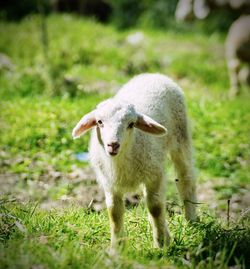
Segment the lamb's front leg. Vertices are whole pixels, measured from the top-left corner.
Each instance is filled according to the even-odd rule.
[[[153,180],[150,184],[146,185],[145,196],[147,205],[149,212],[149,218],[153,231],[154,248],[155,247],[162,247],[165,245],[169,245],[170,241],[170,236],[167,225],[165,217],[165,192],[164,183],[162,178],[157,178],[157,180]]]
[[[106,192],[105,195],[106,199],[106,203],[108,211],[110,224],[111,236],[111,247],[113,247],[113,248],[117,246],[117,244],[121,242],[121,238],[123,234],[123,223],[124,207],[123,196],[119,194],[110,193]]]

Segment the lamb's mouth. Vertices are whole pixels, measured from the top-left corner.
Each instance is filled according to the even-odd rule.
[[[115,156],[119,153],[117,152],[109,152],[109,155],[111,156]]]
[[[116,156],[118,154],[119,150],[117,149],[118,150],[110,149],[108,147],[107,151],[108,155],[112,156]]]

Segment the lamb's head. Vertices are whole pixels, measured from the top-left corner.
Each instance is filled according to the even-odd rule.
[[[123,102],[119,102],[113,99],[108,99],[98,105],[96,109],[85,115],[78,123],[73,130],[72,134],[73,138],[77,138],[84,134],[88,130],[93,127],[96,127],[97,136],[100,143],[104,148],[108,156],[115,156],[125,148],[131,141],[135,128],[150,134],[160,136],[165,135],[167,132],[166,128],[151,118],[143,114],[136,112],[134,105],[127,103]]]

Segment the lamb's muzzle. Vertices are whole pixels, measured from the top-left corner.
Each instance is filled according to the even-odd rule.
[[[108,151],[111,156],[114,156],[118,154],[118,152],[120,145],[118,142],[112,142],[107,145]]]

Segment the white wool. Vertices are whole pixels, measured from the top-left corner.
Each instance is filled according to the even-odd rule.
[[[134,135],[133,140],[127,146],[127,150],[114,158],[107,157],[105,152],[99,142],[96,133],[93,129],[90,147],[91,164],[96,171],[101,170],[102,174],[107,175],[99,180],[104,189],[110,191],[118,191],[123,193],[135,191],[138,186],[148,180],[152,180],[152,175],[154,171],[158,172],[164,169],[163,165],[165,160],[167,149],[177,147],[174,143],[177,138],[181,135],[176,124],[176,116],[182,118],[181,121],[186,122],[182,91],[173,81],[165,76],[158,74],[142,74],[134,78],[122,87],[113,100],[117,104],[133,104],[136,111],[151,117],[158,122],[167,128],[168,132],[168,137],[155,137],[136,129],[134,131]],[[104,116],[111,118],[113,113],[113,121],[119,123],[123,113],[122,109],[118,115],[114,115],[111,103],[104,107],[97,107],[98,113]]]
[[[123,213],[121,201],[124,194],[128,192],[135,192],[139,186],[144,186],[147,204],[151,215],[151,221],[154,233],[154,241],[156,246],[161,246],[164,242],[169,244],[169,236],[165,219],[165,180],[164,165],[167,153],[170,153],[176,168],[179,180],[177,186],[185,206],[185,212],[187,219],[195,219],[195,205],[192,203],[196,201],[192,158],[191,141],[189,133],[183,94],[180,88],[169,78],[160,74],[142,74],[135,77],[122,87],[114,97],[99,104],[94,112],[95,122],[100,122],[101,126],[92,128],[91,140],[89,148],[91,163],[100,184],[104,189],[107,207],[111,209],[111,234],[112,246],[115,243],[122,226],[120,222],[116,222],[112,217],[113,211],[122,217]],[[154,135],[148,133],[137,128],[128,129],[128,124],[136,122],[139,118],[150,122],[149,127],[155,126]],[[108,144],[114,141],[119,142],[120,147],[117,156],[109,156],[107,152]]]

